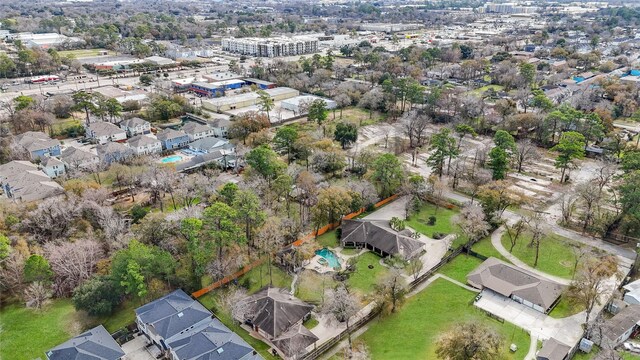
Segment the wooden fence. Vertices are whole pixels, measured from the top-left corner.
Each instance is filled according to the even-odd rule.
[[[193,297],[198,298],[203,295],[232,281],[245,274],[257,266],[261,265],[264,261],[264,259],[259,259],[244,267],[240,270],[231,275],[227,276],[222,279],[211,284],[206,287],[192,293]],[[291,244],[296,247],[300,246],[305,242],[336,228],[340,225],[340,221],[335,223],[328,224],[298,239]],[[380,201],[373,206],[376,208],[380,207],[398,198],[398,195],[393,195]],[[365,212],[365,207],[344,216],[343,219],[351,219]]]

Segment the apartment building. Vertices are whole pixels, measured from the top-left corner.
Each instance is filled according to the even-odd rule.
[[[295,38],[277,37],[271,38],[228,38],[222,39],[222,50],[245,55],[261,57],[273,57],[298,55],[314,53],[318,51],[318,40],[314,38],[304,37]]]

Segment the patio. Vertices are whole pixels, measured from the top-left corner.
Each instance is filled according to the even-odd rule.
[[[122,344],[121,348],[125,353],[124,359],[129,360],[155,360],[158,355],[160,354],[160,350],[155,346],[147,347],[148,341],[144,335],[141,335],[136,337],[132,340],[126,343]]]

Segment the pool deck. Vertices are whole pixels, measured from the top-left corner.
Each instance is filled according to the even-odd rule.
[[[321,255],[316,255],[310,259],[308,264],[304,266],[305,269],[312,270],[322,274],[337,271],[329,266],[320,264],[320,259],[324,259]],[[341,265],[341,270],[346,269],[346,265],[350,258],[359,256],[363,252],[369,251],[367,250],[363,250],[355,254],[349,255],[342,254],[341,251],[344,249],[341,247],[337,247],[333,248],[326,248],[333,252],[338,258]]]

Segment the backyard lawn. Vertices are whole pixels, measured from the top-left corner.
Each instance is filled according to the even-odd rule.
[[[316,242],[318,242],[321,247],[334,248],[339,246],[339,241],[337,237],[337,234],[335,230],[333,230],[325,233],[321,235],[316,238]]]
[[[238,278],[238,283],[242,286],[246,288],[249,293],[254,293],[266,286],[270,284],[269,266],[266,262],[254,268],[244,275]],[[286,273],[274,264],[271,266],[272,282],[273,287],[276,287],[290,289],[292,278],[289,274]]]
[[[574,250],[578,244],[568,239],[555,234],[547,234],[543,239],[540,245],[540,252],[537,267],[540,270],[555,276],[571,279],[574,273],[574,266],[576,258]],[[527,232],[519,238],[512,252],[512,254],[533,268],[535,257],[535,247],[530,247],[529,244],[531,240],[531,233]],[[505,234],[502,238],[502,244],[508,251],[511,246],[508,236]]]
[[[373,321],[368,330],[359,338],[365,341],[370,350],[372,359],[436,359],[435,352],[435,344],[438,336],[460,321],[479,321],[491,327],[501,334],[504,340],[503,347],[506,359],[523,359],[529,350],[530,338],[527,332],[507,322],[501,323],[490,318],[470,304],[476,294],[443,279],[437,279],[420,293],[408,299],[406,303],[394,314]],[[513,342],[519,349],[514,353],[509,352],[509,347]]]
[[[428,203],[423,206],[419,212],[410,216],[406,223],[406,225],[419,232],[429,237],[433,238],[434,233],[450,234],[459,232],[459,228],[453,224],[451,220],[457,213],[456,211],[441,207],[436,208],[435,204]],[[434,225],[428,225],[429,217],[434,216],[436,217],[436,221]]]
[[[466,284],[466,276],[473,270],[482,263],[482,260],[472,256],[467,255],[463,253],[454,258],[454,259],[440,268],[438,272],[451,278]]]
[[[554,318],[562,318],[570,316],[575,314],[585,309],[584,307],[577,305],[572,304],[565,298],[567,297],[562,296],[559,303],[553,308],[549,315]]]
[[[349,286],[364,295],[369,294],[375,291],[375,287],[379,279],[383,278],[388,273],[389,269],[381,265],[380,262],[381,258],[377,255],[371,252],[367,252],[356,257],[356,271],[350,274],[349,278],[347,281]],[[369,268],[370,264],[373,268]]]
[[[506,262],[511,263],[499,253],[492,244],[489,236],[475,243],[472,247],[472,250],[479,254],[489,257],[494,257]]]
[[[322,303],[323,298],[323,294],[326,294],[326,291],[334,288],[337,282],[332,279],[332,273],[326,274],[320,274],[312,270],[305,270],[300,273],[297,283],[296,282],[295,296],[304,301],[317,304]]]

